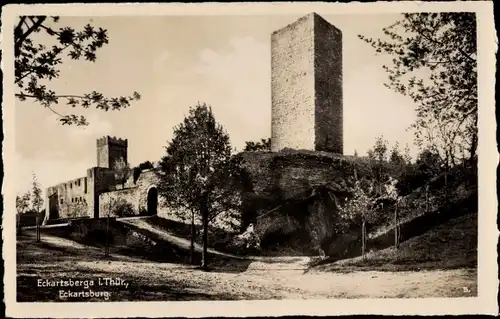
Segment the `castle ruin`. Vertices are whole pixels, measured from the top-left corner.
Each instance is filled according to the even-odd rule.
[[[153,215],[157,213],[158,198],[157,187],[157,177],[153,169],[138,171],[130,170],[125,180],[118,180],[114,169],[117,161],[122,160],[127,163],[128,140],[108,136],[96,140],[97,156],[97,166],[87,169],[85,176],[67,181],[48,188],[45,199],[46,211],[44,223],[50,220],[93,217],[97,218],[109,215],[113,216],[111,209],[112,205],[125,204],[131,208],[134,214],[138,215],[142,214]]]
[[[329,152],[343,154],[343,117],[342,94],[342,32],[314,12],[299,19],[295,22],[271,34],[271,88],[272,110],[271,151],[277,151],[287,148]]]
[[[271,91],[272,107],[271,150],[275,152],[287,148],[329,152],[343,154],[342,58],[342,32],[315,13],[311,13],[291,24],[271,34]],[[120,158],[127,162],[128,140],[106,136],[97,140],[97,166],[87,169],[86,175],[48,188],[46,192],[46,220],[92,217],[97,218],[107,216],[110,212],[111,202],[126,202],[131,206],[136,214],[156,214],[158,202],[157,177],[153,169],[130,174],[125,183],[117,181],[114,165]]]

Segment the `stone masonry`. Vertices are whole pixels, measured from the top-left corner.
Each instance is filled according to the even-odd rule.
[[[106,136],[97,140],[96,144],[97,152],[97,166],[87,169],[86,176],[58,184],[47,189],[45,201],[46,205],[45,224],[47,220],[66,219],[91,217],[95,218],[102,217],[108,213],[109,209],[104,210],[103,207],[109,208],[109,200],[129,203],[135,214],[156,214],[158,205],[157,182],[157,177],[153,169],[141,171],[137,177],[131,171],[125,183],[118,183],[115,178],[114,163],[121,158],[128,163],[127,156],[128,141],[110,136]]]
[[[97,167],[114,168],[114,163],[121,158],[127,161],[127,156],[128,140],[113,138],[107,136],[97,140]]]
[[[272,110],[271,151],[278,151],[286,148],[322,151],[343,154],[342,61],[342,32],[314,12],[299,19],[295,22],[271,34],[271,88]]]

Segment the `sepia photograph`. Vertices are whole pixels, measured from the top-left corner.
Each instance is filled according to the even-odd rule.
[[[440,298],[460,304],[472,300],[497,300],[478,280],[496,282],[496,255],[491,255],[491,265],[479,262],[485,237],[491,241],[484,249],[489,255],[496,244],[496,201],[485,188],[494,188],[496,154],[487,156],[496,123],[490,115],[494,110],[494,62],[495,43],[492,4],[480,2],[451,6],[393,6],[380,3],[380,10],[337,10],[335,4],[306,6],[253,4],[172,6],[156,11],[140,4],[92,11],[85,4],[65,13],[61,6],[21,6],[2,17],[4,89],[5,172],[4,193],[5,238],[12,242],[12,259],[3,258],[13,267],[11,298],[17,307],[29,307],[32,303],[52,305],[96,303],[297,300],[403,300]]]

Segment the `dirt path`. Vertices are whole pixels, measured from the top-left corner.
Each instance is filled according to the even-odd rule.
[[[455,297],[474,296],[477,292],[476,279],[478,273],[474,270],[465,269],[410,272],[389,272],[363,271],[347,273],[323,272],[314,272],[304,273],[304,265],[301,259],[286,258],[281,262],[270,263],[257,260],[252,261],[244,271],[232,271],[231,267],[209,272],[205,272],[190,266],[179,264],[151,262],[122,256],[112,256],[110,260],[100,260],[94,252],[94,248],[75,244],[71,241],[46,235],[42,239],[42,243],[34,243],[33,238],[27,236],[18,253],[18,290],[20,300],[29,301],[58,300],[58,288],[37,288],[37,279],[57,280],[64,279],[96,281],[100,278],[123,278],[129,285],[125,287],[110,287],[94,288],[111,291],[111,300],[224,300],[247,299],[303,299],[330,298]]]
[[[282,267],[287,268],[296,268],[305,269],[310,259],[309,257],[287,257],[289,256],[280,257],[247,256],[243,257],[231,254],[225,253],[209,248],[208,252],[212,254],[236,259],[241,260],[247,260],[277,263],[283,263]],[[127,219],[120,219],[119,221],[125,224],[128,224],[151,232],[158,236],[162,239],[187,250],[190,248],[190,241],[184,238],[175,236],[161,228],[154,226],[139,218],[131,218]],[[199,252],[203,249],[201,245],[195,243],[195,250]]]
[[[270,263],[268,268],[251,268],[241,273],[215,272],[205,272],[182,265],[117,261],[79,261],[75,262],[65,262],[52,265],[33,265],[28,268],[21,266],[20,274],[29,272],[33,278],[47,278],[60,279],[62,270],[65,278],[96,280],[107,277],[125,279],[130,286],[112,290],[112,300],[225,300],[248,299],[306,299],[329,298],[404,298],[427,297],[458,297],[473,296],[478,293],[475,281],[476,272],[464,269],[441,271],[409,272],[399,272],[395,273],[370,271],[345,274],[333,273],[316,273],[304,274],[302,270],[274,269]],[[19,288],[26,296],[33,292],[33,281],[24,279],[23,284]],[[55,293],[44,291],[49,300],[57,299]]]
[[[152,262],[120,255],[114,255],[107,260],[103,260],[102,251],[93,247],[78,244],[70,240],[47,235],[42,236],[42,243],[34,242],[34,234],[25,234],[18,242],[17,268],[18,292],[19,301],[59,301],[59,288],[41,288],[37,286],[38,279],[59,280],[64,279],[97,281],[101,278],[122,278],[129,284],[125,287],[96,287],[91,289],[111,292],[110,301],[169,300],[222,300],[251,299],[306,299],[329,298],[399,298],[432,297],[471,297],[477,295],[477,270],[465,269],[393,272],[371,271],[355,271],[347,273],[329,272],[304,272],[308,258],[285,257],[281,258],[253,257],[243,270],[235,270],[230,263],[209,272],[201,271],[192,266],[180,264]],[[183,245],[187,242],[151,227],[150,231]],[[75,299],[72,301],[102,301],[102,296],[88,299]]]
[[[133,225],[133,226],[152,232],[160,238],[169,242],[184,249],[189,250],[190,248],[190,241],[186,239],[175,236],[159,228],[153,226],[149,224],[142,219],[121,219],[119,221],[125,224]],[[208,252],[212,254],[238,259],[245,259],[242,257],[238,256],[220,252],[209,248]],[[195,243],[195,251],[201,252],[203,248],[199,244]]]

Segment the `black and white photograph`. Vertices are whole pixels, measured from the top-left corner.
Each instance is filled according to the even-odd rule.
[[[6,6],[2,18],[2,67],[4,74],[4,250],[4,261],[12,269],[11,286],[4,282],[12,312],[42,304],[88,309],[113,302],[114,309],[139,305],[148,312],[148,302],[162,302],[167,317],[170,305],[180,302],[193,309],[189,302],[316,300],[326,302],[385,300],[383,311],[391,315],[391,302],[421,301],[413,311],[437,315],[425,300],[452,302],[450,308],[470,303],[476,310],[497,312],[496,216],[495,171],[498,160],[494,151],[494,75],[496,42],[491,2],[412,3],[348,4],[258,4],[94,5],[62,5]],[[363,313],[359,302],[344,313]]]

